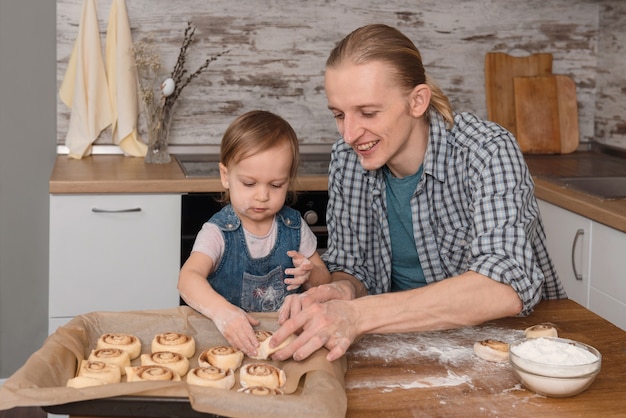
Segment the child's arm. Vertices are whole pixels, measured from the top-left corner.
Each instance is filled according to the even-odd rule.
[[[258,341],[252,328],[260,323],[238,307],[228,302],[225,298],[215,291],[206,279],[213,266],[213,260],[208,255],[194,251],[181,268],[178,283],[178,289],[181,296],[188,305],[212,320],[218,329],[231,345],[241,350],[246,354],[255,356],[258,345]]]
[[[291,290],[296,289],[301,286],[306,289],[331,282],[330,274],[325,264],[317,252],[315,251],[308,259],[296,251],[289,251],[288,254],[292,259],[295,268],[285,270],[286,274],[295,276],[292,278],[285,279],[285,283],[288,284],[287,290]]]

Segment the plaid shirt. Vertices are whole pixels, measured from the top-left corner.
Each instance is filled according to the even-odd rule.
[[[534,192],[534,184],[521,152],[513,136],[497,124],[482,120],[468,113],[456,114],[454,127],[448,131],[441,116],[432,111],[429,140],[423,164],[423,174],[411,202],[415,245],[428,283],[439,281],[471,270],[512,286],[523,301],[523,314],[528,314],[542,298],[552,299],[567,297],[546,249],[545,234]],[[368,171],[361,166],[355,152],[341,139],[333,145],[329,174],[329,196],[327,219],[329,234],[328,249],[323,257],[331,271],[341,271],[351,274],[363,282],[370,294],[389,292],[391,285],[391,245],[388,227],[384,177],[382,170]]]

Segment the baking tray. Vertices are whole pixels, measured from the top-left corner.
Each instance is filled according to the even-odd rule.
[[[0,387],[0,410],[21,406],[40,406],[52,413],[95,416],[136,416],[140,417],[165,416],[205,417],[209,414],[221,416],[258,418],[259,410],[278,418],[295,416],[344,417],[347,407],[344,379],[347,366],[345,357],[332,363],[325,359],[327,350],[321,349],[305,361],[268,362],[282,368],[287,373],[286,395],[265,397],[238,393],[239,381],[232,390],[203,388],[180,382],[151,382],[121,383],[85,388],[79,390],[65,387],[67,380],[75,375],[80,359],[87,358],[101,334],[117,332],[133,334],[142,341],[142,353],[149,353],[153,336],[165,332],[180,332],[194,337],[196,341],[196,352],[190,360],[190,368],[197,366],[197,358],[201,351],[212,346],[228,344],[211,321],[185,305],[177,308],[149,311],[95,312],[77,316],[46,339],[41,349],[34,353],[21,368]],[[278,327],[276,313],[253,313],[261,323],[257,328],[273,331]],[[139,365],[139,359],[134,359],[132,365]]]

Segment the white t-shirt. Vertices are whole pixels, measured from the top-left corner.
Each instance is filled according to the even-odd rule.
[[[213,269],[209,272],[212,273],[216,269],[220,262],[224,252],[225,244],[222,233],[218,226],[213,223],[205,222],[197,235],[193,246],[192,251],[200,252],[210,257],[214,262]],[[263,236],[253,235],[244,228],[244,233],[249,253],[254,258],[260,258],[268,255],[275,244],[277,235],[277,223],[275,217],[269,232]],[[301,221],[301,238],[299,252],[306,258],[312,256],[317,249],[317,238],[311,230],[304,220]]]

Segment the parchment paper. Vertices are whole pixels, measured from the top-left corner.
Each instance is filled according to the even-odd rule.
[[[190,368],[197,367],[199,354],[210,346],[228,344],[211,321],[188,307],[182,306],[177,308],[149,311],[109,312],[95,312],[77,316],[46,339],[42,347],[29,358],[25,364],[0,387],[0,410],[21,406],[48,406],[93,399],[127,395],[153,397],[179,397],[188,398],[193,409],[203,412],[242,418],[258,417],[260,412],[277,417],[309,416],[330,417],[344,417],[347,409],[344,376],[348,366],[345,357],[332,363],[324,359],[328,350],[322,349],[305,361],[263,361],[283,369],[287,376],[287,383],[283,388],[285,395],[268,397],[245,394],[237,392],[240,387],[237,370],[237,382],[234,388],[228,391],[187,385],[185,381],[177,382],[139,382],[127,383],[124,376],[121,383],[78,389],[65,387],[67,380],[75,376],[77,366],[82,358],[87,358],[101,334],[117,332],[133,334],[142,341],[142,353],[149,353],[153,337],[157,334],[167,332],[178,332],[193,336],[196,341],[196,352],[190,360]],[[278,327],[275,313],[254,313],[261,323],[256,329],[275,331]],[[138,358],[132,361],[133,366],[141,364]],[[244,363],[258,361],[245,358]]]

